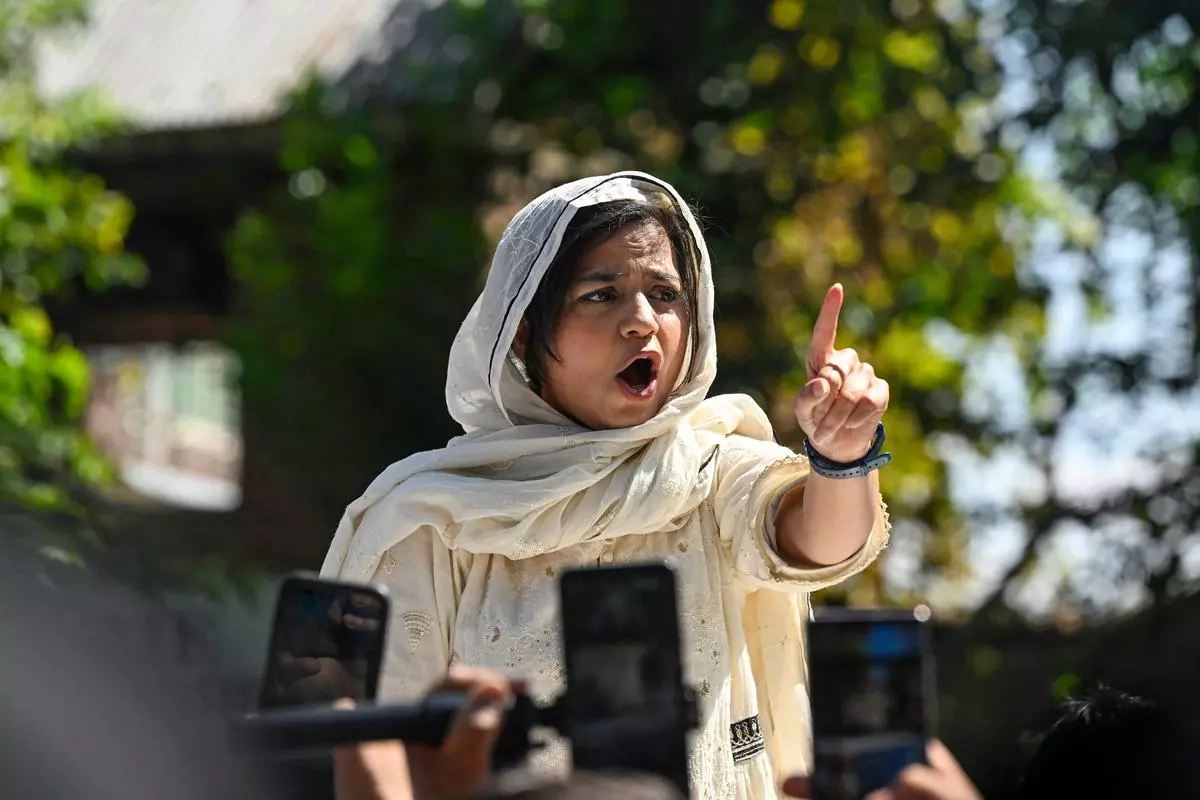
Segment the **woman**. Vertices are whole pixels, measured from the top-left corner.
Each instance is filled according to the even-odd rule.
[[[810,440],[806,459],[775,443],[768,418],[752,400],[742,395],[704,398],[717,372],[710,259],[694,216],[672,186],[647,174],[628,172],[579,180],[549,191],[516,214],[497,249],[484,291],[466,318],[451,349],[446,396],[449,411],[467,432],[442,449],[415,455],[389,466],[346,511],[325,561],[323,575],[386,583],[393,593],[393,625],[382,695],[417,696],[454,662],[496,669],[525,677],[535,698],[549,699],[561,691],[556,575],[568,567],[665,559],[678,572],[686,677],[701,696],[702,724],[693,745],[692,782],[696,797],[773,798],[784,775],[807,772],[810,751],[803,637],[808,594],[865,568],[885,545],[889,530],[874,470],[888,459],[879,453],[888,388],[852,351],[833,348],[842,288],[829,290],[809,351],[809,381],[795,403],[798,420]],[[561,748],[543,758],[564,760]]]

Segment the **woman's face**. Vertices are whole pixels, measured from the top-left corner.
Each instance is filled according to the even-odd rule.
[[[683,367],[690,327],[689,308],[668,236],[658,222],[644,221],[628,225],[583,255],[576,265],[550,345],[557,358],[547,358],[542,397],[556,409],[594,430],[631,427],[652,419],[668,400]]]

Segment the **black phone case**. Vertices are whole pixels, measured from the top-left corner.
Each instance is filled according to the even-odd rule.
[[[282,628],[283,616],[289,594],[309,591],[325,593],[361,593],[373,595],[383,608],[378,634],[371,634],[376,640],[376,645],[372,649],[364,684],[364,699],[374,700],[377,694],[383,659],[386,649],[390,611],[390,600],[386,587],[379,585],[324,579],[310,573],[295,573],[284,579],[277,591],[265,661],[257,698],[257,709],[261,711],[285,706],[269,701],[269,689],[275,673],[274,656],[283,633]],[[338,636],[348,635],[349,631],[341,631]]]
[[[568,570],[560,578],[563,655],[567,671],[567,692],[563,699],[576,766],[587,769],[629,769],[657,773],[689,793],[687,734],[695,724],[695,696],[684,684],[675,571],[663,563],[652,563]],[[588,699],[598,696],[581,690],[580,674],[588,660],[582,656],[588,649],[618,643],[639,642],[658,649],[648,661],[657,676],[671,680],[675,709],[665,726],[661,721],[666,715],[652,719],[662,729],[644,741],[635,734],[627,739],[594,748],[581,742],[583,728],[607,718],[588,706]],[[653,588],[653,601],[637,608],[631,627],[637,635],[616,636],[606,627],[607,636],[586,629],[585,617],[601,614],[607,598],[627,592],[640,581]],[[587,612],[578,606],[586,600]]]
[[[914,609],[855,609],[840,607],[824,607],[815,609],[809,622],[809,640],[808,655],[811,663],[813,651],[813,629],[825,626],[854,625],[866,625],[874,623],[892,623],[913,624],[918,634],[920,667],[921,700],[923,739],[927,741],[936,735],[937,720],[936,662],[933,650],[932,629],[929,623],[930,615],[927,607],[921,606]],[[821,736],[818,722],[814,718],[814,750],[815,762],[820,762],[817,744]],[[821,692],[820,676],[815,676],[810,690],[814,695]],[[814,779],[823,768],[820,763],[814,763]],[[824,800],[818,792],[818,788],[814,785],[814,800]]]

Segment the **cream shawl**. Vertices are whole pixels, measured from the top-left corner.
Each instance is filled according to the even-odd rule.
[[[591,541],[675,528],[672,523],[704,502],[704,487],[697,479],[703,463],[730,433],[772,441],[772,428],[763,411],[748,396],[730,395],[705,398],[717,371],[710,258],[696,220],[673,186],[644,173],[623,172],[573,181],[541,195],[517,214],[500,240],[483,291],[463,323],[451,349],[446,390],[447,407],[466,432],[442,449],[416,454],[390,465],[344,513],[322,568],[322,575],[369,581],[387,550],[426,525],[439,532],[447,548],[521,559]],[[509,350],[522,315],[553,259],[572,216],[582,207],[622,198],[673,204],[684,216],[699,253],[697,338],[690,345],[690,367],[666,406],[650,421],[629,429],[593,430],[582,428],[546,404],[528,388]],[[775,721],[773,747],[776,770],[802,765],[808,750],[802,650],[805,595],[760,590],[753,629],[745,632],[757,674],[760,714]],[[368,507],[386,500],[402,527],[359,526]]]

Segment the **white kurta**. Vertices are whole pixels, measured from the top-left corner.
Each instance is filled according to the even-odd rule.
[[[773,520],[780,498],[808,476],[807,461],[775,443],[730,435],[700,475],[708,483],[707,500],[664,530],[594,540],[524,559],[449,549],[437,531],[426,526],[386,551],[373,579],[390,587],[393,614],[380,696],[388,699],[422,695],[454,662],[490,668],[527,679],[534,698],[544,702],[560,694],[566,676],[559,644],[557,574],[571,567],[660,560],[674,567],[678,581],[685,679],[698,691],[702,721],[693,741],[691,771],[694,797],[714,800],[775,798],[782,774],[807,770],[811,752],[805,667],[803,661],[803,624],[780,625],[782,602],[790,603],[800,615],[807,612],[808,593],[840,581],[868,566],[886,544],[890,525],[883,507],[865,547],[842,564],[816,569],[792,568],[776,554]],[[755,725],[762,730],[766,749],[741,745],[735,760],[732,725],[758,717],[766,670],[773,685],[793,687],[795,698],[772,698],[777,707],[791,709],[788,720],[757,719]],[[537,757],[535,767],[549,773],[567,769],[568,749],[562,742]],[[387,511],[378,506],[367,511],[362,524]]]

